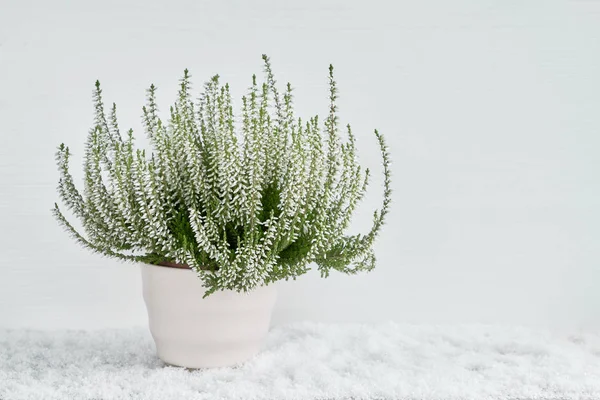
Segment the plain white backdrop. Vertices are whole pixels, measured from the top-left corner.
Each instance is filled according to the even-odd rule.
[[[61,141],[72,147],[74,175],[81,180],[81,153],[93,117],[91,95],[95,79],[102,81],[106,100],[119,106],[121,127],[131,127],[142,137],[140,115],[147,86],[157,84],[163,111],[174,99],[183,68],[190,68],[197,88],[216,72],[241,96],[254,72],[261,73],[261,53],[270,54],[279,83],[291,82],[296,89],[297,113],[306,116],[327,113],[327,67],[334,63],[340,90],[341,122],[351,122],[358,137],[361,160],[376,173],[352,230],[368,229],[373,208],[379,206],[382,178],[373,129],[378,128],[387,138],[392,156],[394,200],[389,220],[376,247],[379,268],[369,274],[321,279],[316,271],[293,282],[281,283],[274,324],[301,320],[328,321],[443,323],[475,322],[566,327],[600,327],[600,3],[589,1],[325,1],[56,1],[0,1],[0,253],[0,328],[69,328],[88,329],[147,325],[138,267],[88,253],[77,246],[56,224],[49,211],[57,197],[54,150]]]

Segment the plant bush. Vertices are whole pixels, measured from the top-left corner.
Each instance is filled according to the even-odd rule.
[[[196,102],[192,99],[190,77],[187,69],[180,83],[179,94],[166,123],[159,118],[154,84],[148,90],[147,103],[143,108],[143,124],[153,149],[151,153],[135,147],[132,129],[122,136],[118,125],[115,104],[106,115],[99,81],[94,90],[95,122],[88,135],[84,158],[84,190],[79,192],[69,171],[70,148],[61,143],[55,157],[60,175],[58,193],[67,207],[81,222],[86,235],[81,234],[70,224],[56,203],[53,212],[61,225],[84,247],[110,257],[153,264],[169,262],[189,265],[203,281],[207,296],[217,290],[249,291],[257,286],[305,274],[314,261],[323,277],[332,269],[351,274],[375,267],[373,243],[383,225],[390,203],[390,161],[384,137],[375,130],[383,158],[384,192],[382,208],[374,212],[372,229],[366,234],[345,235],[352,214],[367,189],[370,174],[357,163],[355,139],[349,124],[344,142],[338,133],[337,89],[332,66],[329,67],[329,112],[323,123],[318,116],[304,120],[294,116],[291,85],[280,93],[273,75],[269,58],[263,54],[266,82],[259,84],[254,74],[248,93],[242,99],[241,119],[234,116],[229,86],[220,84],[218,74],[205,84],[204,91]]]

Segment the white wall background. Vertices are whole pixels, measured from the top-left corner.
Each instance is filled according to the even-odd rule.
[[[138,267],[89,254],[75,245],[53,220],[49,211],[56,198],[55,146],[64,141],[75,153],[74,166],[79,166],[85,137],[92,122],[91,92],[96,78],[103,83],[105,99],[119,105],[121,125],[141,131],[140,110],[148,84],[157,83],[164,110],[175,98],[177,81],[186,67],[192,71],[197,87],[216,72],[240,94],[249,84],[252,72],[261,73],[261,53],[270,54],[279,82],[293,82],[299,114],[326,113],[328,63],[336,65],[342,121],[353,123],[364,163],[378,171],[379,161],[372,129],[377,127],[388,139],[394,161],[394,202],[390,219],[377,246],[379,267],[371,274],[322,280],[315,273],[281,285],[275,324],[307,319],[320,321],[487,322],[570,327],[600,327],[600,2],[592,1],[333,1],[93,1],[0,1],[0,254],[0,327],[65,328],[127,327],[146,324]],[[377,175],[354,227],[366,229],[381,194],[381,180]]]

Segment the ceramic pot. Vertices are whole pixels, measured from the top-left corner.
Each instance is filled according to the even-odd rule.
[[[274,285],[263,286],[248,293],[240,293],[233,291],[218,291],[203,299],[204,289],[202,282],[191,269],[173,264],[162,266],[142,264],[143,296],[147,307],[150,331],[155,342],[158,357],[168,364],[190,368],[218,367],[235,365],[244,362],[259,352],[267,334],[276,297],[276,290]]]

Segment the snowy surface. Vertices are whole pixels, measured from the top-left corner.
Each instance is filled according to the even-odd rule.
[[[447,326],[382,324],[378,325],[353,325],[304,323],[275,328],[270,332],[264,352],[239,367],[192,371],[165,365],[155,357],[153,341],[146,329],[90,331],[0,331],[0,400],[39,399],[145,399],[149,400],[244,399],[445,399],[600,399],[600,332],[559,333],[528,328],[479,325]]]

